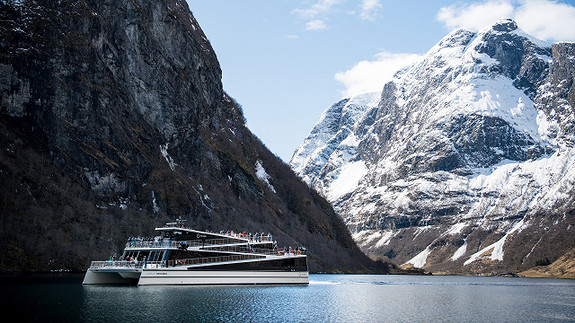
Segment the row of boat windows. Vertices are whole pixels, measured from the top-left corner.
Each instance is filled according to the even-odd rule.
[[[160,261],[174,259],[184,259],[206,257],[212,257],[225,256],[225,253],[221,253],[199,252],[179,250],[151,250],[153,251],[145,250],[133,250],[129,251],[125,251],[123,255],[120,260],[131,261]]]
[[[231,270],[250,271],[307,271],[307,261],[305,257],[299,258],[280,259],[256,261],[228,264],[214,265],[209,267],[209,270],[222,270],[227,271]],[[205,270],[205,267],[192,268],[192,267],[187,270]]]
[[[136,250],[132,251],[126,251],[120,260],[124,260],[151,261],[160,261],[165,260],[163,255],[167,254],[165,250],[155,251],[145,251]]]

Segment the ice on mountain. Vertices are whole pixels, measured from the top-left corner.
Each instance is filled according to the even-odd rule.
[[[266,183],[268,187],[272,192],[276,193],[275,188],[269,183],[270,176],[266,171],[262,164],[263,163],[259,160],[258,160],[255,165],[256,169],[256,174],[257,178]]]

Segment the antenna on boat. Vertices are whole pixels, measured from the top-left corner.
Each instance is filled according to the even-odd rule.
[[[177,220],[176,218],[176,222],[169,222],[165,224],[168,226],[169,226],[185,228],[185,222],[188,220],[181,219],[181,217],[180,216]]]
[[[185,222],[188,221],[180,218],[182,217],[179,217],[176,221],[179,227],[183,227],[181,228],[185,227]]]

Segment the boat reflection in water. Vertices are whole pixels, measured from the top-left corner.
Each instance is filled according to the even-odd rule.
[[[129,239],[120,260],[93,261],[84,278],[83,284],[126,284],[149,285],[205,285],[278,284],[309,284],[309,276],[305,248],[291,248],[278,249],[270,234],[252,234],[227,232],[217,233],[196,230],[184,227],[182,219],[155,230],[160,234],[152,239],[133,238]]]

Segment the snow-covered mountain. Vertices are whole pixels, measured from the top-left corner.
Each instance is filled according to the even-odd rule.
[[[480,32],[460,30],[450,33],[417,62],[398,72],[379,94],[368,94],[340,101],[326,110],[315,127],[294,154],[290,164],[299,176],[325,196],[336,208],[364,252],[375,258],[390,258],[397,263],[437,272],[467,273],[515,272],[556,260],[575,246],[575,89],[572,85],[575,73],[575,44],[563,42],[551,45],[527,35],[511,19],[502,19],[489,28]]]

